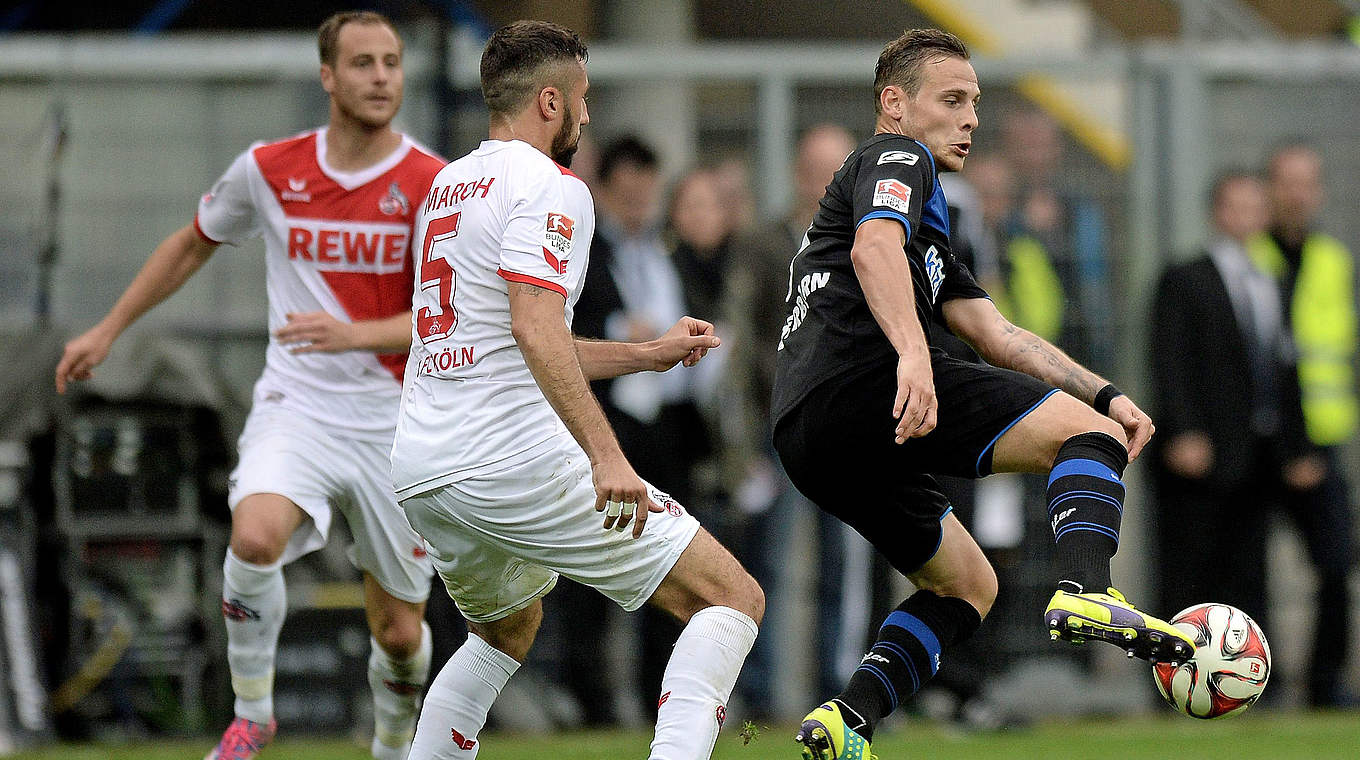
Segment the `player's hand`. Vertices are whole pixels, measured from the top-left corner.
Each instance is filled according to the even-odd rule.
[[[895,432],[895,442],[901,444],[910,438],[924,436],[933,430],[937,422],[938,403],[936,398],[928,349],[923,345],[917,350],[913,350],[899,356],[897,367],[897,390],[893,407],[893,417],[898,420]]]
[[[679,362],[686,367],[692,367],[705,356],[708,351],[721,345],[721,339],[715,335],[714,324],[685,315],[667,331],[652,342],[654,371],[666,371]]]
[[[1312,491],[1321,485],[1327,474],[1327,461],[1319,454],[1309,454],[1293,458],[1285,464],[1282,473],[1285,483],[1293,490],[1303,492]]]
[[[623,531],[632,521],[634,538],[641,537],[649,512],[661,512],[663,508],[652,501],[646,485],[623,456],[620,454],[612,458],[592,463],[592,476],[597,497],[595,507],[596,511],[605,513],[603,528]]]
[[[1128,458],[1130,463],[1134,461],[1155,432],[1155,427],[1149,417],[1126,396],[1121,395],[1111,400],[1108,416],[1123,427],[1128,438]]]
[[[1180,477],[1197,481],[1208,476],[1214,464],[1214,451],[1208,435],[1200,431],[1189,431],[1174,436],[1165,444],[1163,458],[1168,469]]]
[[[304,313],[286,313],[287,324],[274,331],[273,336],[294,354],[315,353],[319,352],[332,353],[347,351],[355,348],[354,332],[355,326],[351,323],[340,321],[324,310]]]
[[[114,340],[103,328],[97,326],[66,343],[62,356],[55,370],[55,385],[58,393],[65,393],[69,381],[90,379],[93,375],[93,368],[102,362],[107,356]]]

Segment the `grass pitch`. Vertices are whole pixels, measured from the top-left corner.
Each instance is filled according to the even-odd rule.
[[[915,720],[883,731],[873,745],[881,760],[928,758],[932,760],[1037,759],[1106,755],[1124,760],[1166,760],[1179,757],[1242,760],[1352,760],[1360,755],[1360,713],[1350,712],[1261,712],[1219,721],[1199,721],[1175,716],[1120,718],[1053,723],[986,734],[962,735]],[[650,735],[644,732],[581,732],[529,737],[499,733],[485,733],[480,757],[490,760],[624,760],[645,758]],[[211,738],[194,741],[156,741],[122,745],[64,745],[20,753],[13,760],[197,760],[210,746]],[[713,760],[797,760],[792,726],[762,727],[758,737],[743,746],[739,726],[728,725],[720,736]],[[260,760],[368,760],[367,748],[350,742],[283,737],[269,747]]]

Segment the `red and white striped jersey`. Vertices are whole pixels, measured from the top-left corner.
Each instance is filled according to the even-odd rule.
[[[585,183],[526,142],[486,140],[473,152],[451,163],[438,174],[417,216],[413,249],[420,271],[415,279],[413,342],[406,370],[393,456],[393,477],[399,498],[463,479],[492,473],[526,460],[551,441],[570,434],[537,385],[511,332],[508,282],[531,283],[564,296],[567,327],[584,280],[595,219],[592,199]]]
[[[388,317],[410,308],[413,271],[410,243],[412,223],[431,181],[444,162],[403,135],[401,146],[381,162],[359,171],[342,172],[327,165],[325,127],[274,143],[257,143],[240,155],[200,202],[194,228],[209,242],[238,244],[257,235],[265,239],[270,338],[264,370],[255,387],[256,402],[266,397],[360,438],[391,440],[406,355],[363,352],[293,354],[271,336],[286,323],[286,314],[324,310],[344,322]]]

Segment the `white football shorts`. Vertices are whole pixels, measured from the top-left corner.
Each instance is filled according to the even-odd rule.
[[[428,599],[432,569],[422,538],[410,526],[395,498],[391,479],[390,444],[346,437],[306,416],[273,403],[256,401],[238,443],[239,461],[229,480],[229,505],[232,510],[249,494],[276,493],[294,502],[309,516],[292,536],[282,558],[285,564],[326,545],[334,508],[343,513],[355,541],[352,556],[358,568],[367,572],[392,596],[415,604]]]
[[[569,439],[534,458],[498,473],[466,479],[406,498],[401,503],[412,526],[424,537],[435,566],[462,615],[474,622],[493,622],[525,608],[552,589],[560,574],[596,589],[630,612],[639,608],[651,597],[700,528],[698,521],[665,493],[648,484],[652,500],[665,510],[649,514],[642,537],[633,539],[631,522],[624,531],[603,529],[604,514],[596,511],[592,471],[585,453]]]

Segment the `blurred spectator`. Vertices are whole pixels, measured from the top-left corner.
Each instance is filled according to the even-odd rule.
[[[671,259],[680,279],[683,296],[692,315],[715,323],[719,335],[727,335],[727,308],[728,287],[735,262],[732,255],[733,239],[740,222],[740,209],[732,202],[741,196],[740,174],[734,180],[716,168],[699,168],[682,175],[673,188],[667,216]],[[720,418],[723,405],[718,386],[725,372],[729,351],[714,351],[690,372],[696,401],[711,422]]]
[[[1003,289],[1001,255],[1006,243],[1005,234],[1015,212],[1016,184],[1013,167],[1000,154],[971,154],[961,175],[942,175],[947,180],[956,176],[968,185],[976,199],[980,219],[976,236],[972,243],[973,254],[970,266],[978,282],[990,293]],[[947,196],[952,200],[957,193],[951,193]],[[953,187],[946,187],[948,193]]]
[[[600,150],[596,186],[597,226],[590,253],[590,266],[573,318],[573,332],[584,337],[634,341],[654,339],[691,310],[685,301],[682,280],[670,256],[660,223],[662,180],[657,152],[634,136],[624,136],[609,143]],[[651,483],[665,484],[671,495],[706,522],[710,515],[696,501],[691,467],[712,449],[694,397],[693,380],[687,373],[672,371],[664,373],[641,373],[591,384],[620,442],[621,448],[640,476]],[[603,596],[580,590],[587,598],[564,599],[581,628],[566,633],[568,675],[578,695],[591,689],[591,680],[598,682],[602,655],[593,626],[607,614]],[[646,606],[637,620],[642,630],[638,682],[644,705],[655,706],[664,667],[681,626],[663,613]],[[589,721],[599,722],[610,713],[599,713],[601,694],[583,699]]]
[[[1289,512],[1302,533],[1318,577],[1317,616],[1308,698],[1313,705],[1325,706],[1354,703],[1354,697],[1343,690],[1351,628],[1347,578],[1354,559],[1351,491],[1342,468],[1341,447],[1353,440],[1357,426],[1357,402],[1353,367],[1356,357],[1356,295],[1354,291],[1354,259],[1343,243],[1319,230],[1319,216],[1324,204],[1321,157],[1312,147],[1298,143],[1281,146],[1268,160],[1268,181],[1272,218],[1269,235],[1256,237],[1250,249],[1259,268],[1277,278],[1284,291],[1284,318],[1298,351],[1298,371],[1305,427],[1309,440],[1319,448],[1320,458],[1290,473],[1303,492],[1289,502]]]
[[[753,227],[756,221],[755,200],[751,190],[748,164],[742,156],[732,156],[719,161],[712,169],[726,216],[733,232],[747,230]]]
[[[1110,310],[1111,300],[1104,215],[1098,204],[1081,189],[1065,185],[1063,145],[1057,124],[1038,109],[1022,109],[1008,114],[1002,124],[1004,154],[1012,163],[1017,192],[1016,209],[1009,223],[1001,258],[1001,287],[988,289],[1003,314],[1019,325],[1055,343],[1081,363],[1098,372],[1107,373],[1113,369],[1113,338]]]
[[[1294,358],[1276,283],[1253,263],[1248,250],[1270,219],[1265,189],[1258,177],[1235,171],[1216,181],[1212,193],[1212,218],[1215,236],[1196,259],[1166,269],[1157,287],[1151,318],[1150,364],[1158,429],[1151,458],[1156,478],[1157,587],[1162,592],[1161,609],[1167,615],[1205,601],[1222,601],[1246,610],[1270,634],[1264,563],[1271,502],[1298,502],[1304,490],[1316,486],[1317,475],[1302,478],[1297,474],[1319,466],[1317,456],[1304,433]],[[1322,596],[1318,609],[1346,606],[1328,603]]]
[[[724,474],[732,501],[745,523],[737,555],[768,592],[772,606],[738,684],[738,692],[756,712],[778,712],[786,700],[790,709],[806,697],[779,691],[777,664],[788,663],[794,639],[793,608],[807,600],[793,598],[787,551],[801,515],[809,517],[813,534],[796,539],[812,550],[816,624],[809,627],[816,665],[811,686],[819,694],[836,692],[843,678],[857,666],[869,633],[869,602],[862,583],[842,584],[845,573],[866,575],[870,563],[866,542],[837,520],[816,509],[793,488],[773,457],[769,416],[777,342],[787,309],[785,302],[790,260],[798,249],[827,185],[857,143],[849,131],[837,125],[823,124],[810,128],[800,139],[794,161],[794,200],[788,215],[750,228],[733,239],[725,323],[731,332],[725,344],[727,369],[720,392]],[[844,595],[843,584],[856,593]]]

